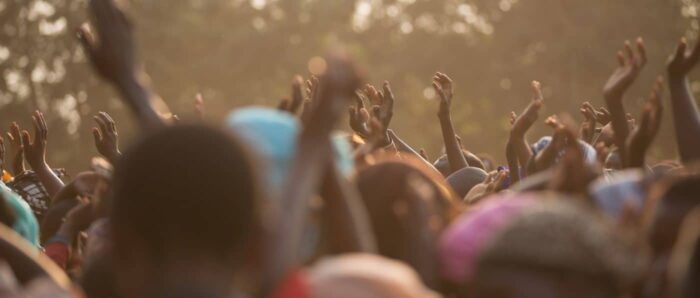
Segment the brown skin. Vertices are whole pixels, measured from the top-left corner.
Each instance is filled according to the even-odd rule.
[[[35,130],[34,138],[30,140],[30,135],[28,131],[24,130],[22,132],[22,142],[25,159],[37,176],[49,195],[54,196],[64,185],[58,176],[52,171],[45,158],[46,152],[48,129],[42,113],[36,110],[32,117]]]
[[[540,83],[534,80],[531,85],[533,90],[533,98],[530,103],[518,117],[513,111],[510,116],[512,127],[510,133],[508,142],[514,151],[521,166],[527,165],[532,156],[532,153],[525,137],[526,133],[538,119],[540,110],[543,104],[543,97]]]
[[[466,159],[462,154],[461,147],[456,137],[456,136],[450,113],[450,108],[454,92],[452,79],[442,73],[438,72],[432,77],[433,81],[432,85],[439,97],[440,101],[438,113],[438,118],[440,122],[446,154],[450,166],[451,174],[461,169],[469,166],[469,165]]]
[[[319,89],[318,99],[313,105],[309,112],[306,124],[299,136],[298,149],[294,158],[285,188],[284,196],[279,198],[280,210],[285,210],[272,218],[277,221],[272,225],[276,229],[269,235],[268,242],[270,248],[267,252],[263,283],[263,296],[268,295],[283,279],[286,274],[299,265],[298,253],[301,243],[301,236],[307,209],[307,201],[314,193],[318,192],[327,169],[328,163],[332,162],[332,150],[329,140],[332,129],[351,100],[360,80],[349,60],[341,54],[337,53],[327,57],[328,67],[327,72],[319,81]],[[286,249],[277,249],[281,247]]]
[[[95,146],[100,154],[113,164],[116,164],[121,155],[118,145],[118,135],[115,122],[106,112],[100,112],[95,116],[93,118],[98,126],[93,128],[92,131],[95,142]]]
[[[10,126],[10,130],[7,134],[7,138],[9,141],[13,154],[11,161],[12,173],[18,175],[25,171],[24,162],[24,152],[22,148],[21,130],[16,122],[12,122]]]
[[[121,94],[127,106],[131,108],[139,121],[142,128],[149,130],[160,128],[166,124],[156,111],[152,103],[156,101],[163,101],[147,87],[147,76],[140,65],[136,52],[136,47],[131,25],[125,13],[118,8],[114,0],[90,0],[89,5],[90,14],[95,18],[93,23],[98,39],[84,25],[77,30],[77,37],[81,42],[86,53],[98,74],[104,79],[112,84]]]
[[[614,71],[606,83],[603,89],[604,98],[611,115],[611,123],[614,134],[614,143],[620,150],[622,161],[626,165],[627,156],[626,141],[629,134],[629,126],[623,103],[623,97],[625,93],[634,82],[647,62],[646,51],[643,41],[640,37],[636,42],[637,54],[632,48],[630,41],[625,42],[624,51],[619,51],[617,55],[619,66]]]
[[[687,75],[697,64],[700,59],[700,43],[696,43],[690,50],[686,40],[683,37],[680,41],[675,52],[668,62],[667,67],[669,86],[671,97],[670,103],[673,116],[674,129],[676,134],[676,139],[681,160],[685,163],[700,159],[700,138],[696,137],[700,134],[700,116],[698,112],[695,100],[689,87]]]
[[[628,167],[643,167],[645,164],[645,157],[649,148],[659,131],[661,123],[663,107],[661,97],[663,85],[663,78],[658,78],[651,93],[644,106],[642,113],[640,124],[633,131],[630,135],[627,141],[628,157],[627,164]]]

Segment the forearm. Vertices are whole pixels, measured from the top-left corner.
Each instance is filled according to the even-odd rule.
[[[64,186],[63,181],[53,172],[48,164],[44,162],[43,164],[36,166],[31,167],[36,174],[39,180],[45,188],[47,192],[50,197],[54,197]]]
[[[514,147],[510,142],[506,146],[506,157],[508,165],[509,171],[510,185],[517,183],[520,179],[520,170],[518,161]]]
[[[627,156],[626,141],[629,134],[629,129],[624,108],[622,101],[622,95],[611,95],[605,97],[606,104],[611,115],[611,123],[614,134],[614,143],[619,148],[619,152],[623,165],[628,164]]]
[[[373,234],[365,207],[361,200],[357,191],[342,175],[338,173],[333,161],[330,161],[327,166],[324,181],[321,190],[321,195],[326,203],[324,207],[324,218],[326,225],[330,230],[328,234],[330,238],[331,245],[333,253],[358,252],[363,252],[372,253],[376,251],[376,246]]]
[[[677,144],[681,160],[684,163],[700,159],[700,121],[698,115],[697,108],[692,94],[689,88],[687,77],[680,78],[669,78],[669,85],[671,96],[671,105],[674,122],[674,128],[676,135]]]
[[[526,140],[524,134],[522,134],[511,132],[510,136],[508,141],[511,145],[518,163],[523,166],[529,162],[532,157],[532,153]]]
[[[451,173],[453,173],[461,169],[469,166],[465,158],[462,153],[461,149],[457,140],[455,136],[455,133],[451,119],[449,115],[445,116],[439,116],[440,123],[447,157],[449,165],[450,165]]]
[[[155,129],[161,128],[166,125],[163,120],[154,109],[151,103],[153,96],[156,96],[135,77],[123,79],[116,83],[117,88],[129,107],[136,116],[140,124],[140,126],[148,131]]]
[[[434,167],[430,162],[430,161],[425,159],[411,147],[401,139],[400,139],[396,133],[391,130],[389,130],[389,135],[393,141],[399,151],[407,153],[414,156],[415,157],[422,161],[428,166],[436,171],[438,170],[434,168]]]
[[[20,151],[16,153],[12,161],[12,174],[16,176],[24,172],[25,170],[24,164],[23,159],[24,161],[23,151],[20,150]]]
[[[284,187],[285,192],[281,194],[276,216],[271,217],[277,221],[273,226],[274,230],[268,240],[269,248],[267,252],[264,283],[263,290],[269,292],[283,279],[284,275],[296,266],[302,231],[308,209],[307,204],[308,199],[318,191],[325,168],[325,163],[330,160],[331,150],[328,141],[322,142],[311,140],[307,142],[302,139],[299,146]]]

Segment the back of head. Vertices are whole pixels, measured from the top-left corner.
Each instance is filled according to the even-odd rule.
[[[479,168],[471,167],[466,167],[454,173],[447,177],[447,181],[459,198],[464,198],[467,194],[472,188],[478,184],[482,183],[488,175],[485,171]]]
[[[368,297],[430,298],[439,296],[423,285],[415,272],[409,267],[402,263],[374,255],[373,254],[347,254],[322,260],[311,268],[308,273],[311,297],[335,298]]]
[[[451,174],[451,171],[447,157],[447,155],[443,155],[432,164],[445,178]],[[475,167],[484,170],[486,168],[481,159],[472,153],[466,150],[462,150],[462,153],[470,167]]]
[[[418,212],[427,212],[429,216],[438,219],[439,224],[437,228],[441,229],[455,213],[455,203],[452,199],[443,180],[437,173],[433,174],[420,168],[419,163],[409,163],[399,160],[388,160],[363,169],[357,174],[357,181],[358,189],[367,208],[376,237],[380,254],[397,259],[406,260],[408,247],[407,243],[415,240],[413,236],[419,235],[418,230],[414,222],[421,217]],[[410,200],[420,197],[412,193],[413,189],[409,186],[411,179],[420,179],[432,188],[430,191],[432,198],[424,204],[431,210],[417,210],[416,204]]]
[[[479,255],[472,287],[476,297],[513,297],[511,293],[518,293],[524,297],[621,297],[624,289],[641,269],[639,264],[635,262],[628,251],[624,251],[610,227],[604,221],[578,206],[562,201],[552,201],[529,209],[521,214],[501,231]]]
[[[258,218],[256,177],[248,157],[236,139],[228,134],[212,128],[190,125],[177,125],[159,131],[143,139],[124,154],[115,170],[111,217],[115,251],[119,259],[127,259],[137,253],[157,265],[173,259],[190,258],[208,258],[221,261],[233,261],[250,235],[255,231]]]

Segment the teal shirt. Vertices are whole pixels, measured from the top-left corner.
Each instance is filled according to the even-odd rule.
[[[39,228],[37,220],[27,202],[26,202],[17,194],[7,187],[4,183],[0,182],[0,192],[5,199],[7,203],[12,209],[15,215],[15,221],[12,227],[15,232],[16,232],[26,240],[36,247],[39,247]]]

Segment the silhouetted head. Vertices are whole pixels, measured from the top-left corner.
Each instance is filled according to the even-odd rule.
[[[520,297],[622,297],[630,284],[640,273],[643,266],[640,261],[633,256],[618,239],[613,230],[603,219],[591,214],[585,209],[562,200],[558,200],[535,206],[519,214],[517,218],[511,221],[489,243],[481,252],[478,258],[474,279],[470,286],[472,297],[492,297],[497,298]]]
[[[380,254],[392,258],[405,261],[414,266],[420,261],[415,259],[415,250],[416,244],[425,241],[425,232],[421,229],[427,226],[431,237],[437,237],[438,233],[445,227],[457,212],[456,204],[443,178],[437,173],[428,169],[419,161],[411,159],[390,159],[363,169],[358,173],[357,180],[358,189],[367,208],[376,238]],[[435,243],[430,243],[431,248]]]
[[[447,181],[454,191],[458,197],[463,198],[467,195],[472,188],[478,184],[482,183],[488,175],[485,171],[479,168],[471,167],[466,167],[454,173],[447,177]]]
[[[196,274],[200,264],[207,268],[233,268],[254,234],[259,233],[258,198],[257,179],[248,155],[234,137],[216,129],[190,125],[177,125],[159,131],[142,139],[125,153],[115,169],[111,210],[111,224],[118,279],[129,278],[131,288],[140,284],[148,286],[149,280],[134,280],[138,278],[157,278],[168,273],[164,268],[171,266],[184,266]]]
[[[444,177],[448,177],[452,173],[450,169],[448,160],[447,159],[447,155],[443,155],[435,161],[433,165],[439,172],[443,174]],[[483,170],[485,167],[481,160],[477,156],[470,152],[466,150],[462,150],[463,155],[467,161],[470,167],[474,167],[479,168]]]

